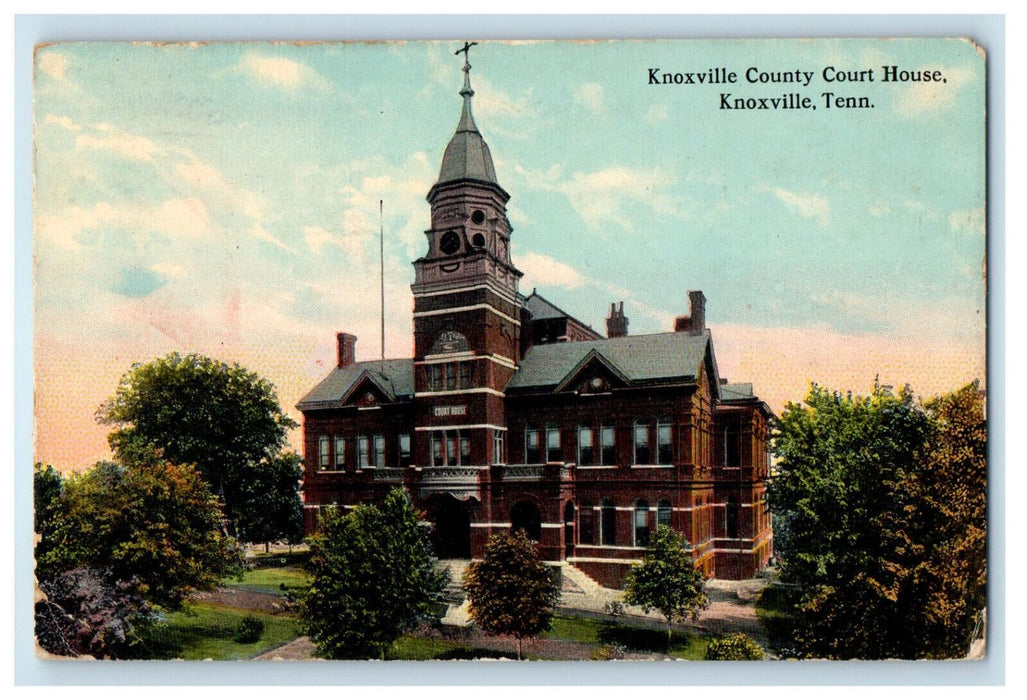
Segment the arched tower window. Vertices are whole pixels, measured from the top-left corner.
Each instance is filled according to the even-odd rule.
[[[664,499],[659,501],[657,508],[657,526],[662,526],[671,527],[672,511],[672,507],[669,500]]]
[[[640,499],[635,504],[633,514],[633,532],[634,546],[639,547],[648,547],[650,532],[648,521],[648,515],[649,507],[647,501]]]

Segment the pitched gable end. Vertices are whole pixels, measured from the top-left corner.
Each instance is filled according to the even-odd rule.
[[[375,373],[365,370],[353,384],[349,391],[344,394],[341,400],[342,405],[355,405],[361,407],[368,407],[377,405],[381,403],[390,403],[394,401],[395,397],[389,385],[391,384]]]
[[[572,391],[580,394],[595,393],[604,393],[612,389],[627,386],[630,381],[626,373],[612,361],[600,352],[593,348],[579,361],[555,387],[556,392]]]

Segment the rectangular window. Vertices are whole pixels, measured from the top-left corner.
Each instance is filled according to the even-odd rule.
[[[601,447],[601,464],[606,465],[614,465],[616,462],[614,431],[613,426],[603,426],[600,431]]]
[[[446,451],[446,464],[451,465],[459,465],[457,452],[458,442],[456,433],[452,432],[445,432]]]
[[[467,362],[464,362],[459,364],[459,385],[461,389],[471,388],[472,384],[471,375],[471,363]]]
[[[457,387],[457,377],[456,366],[451,363],[445,365],[446,377],[446,390],[455,390]]]
[[[637,423],[634,427],[634,459],[633,463],[637,465],[646,465],[651,464],[649,428],[649,424]]]
[[[460,464],[465,465],[470,465],[471,461],[470,454],[470,442],[466,432],[464,431],[459,431],[460,451]]]
[[[725,461],[724,466],[735,467],[740,465],[740,447],[739,432],[737,427],[732,426],[725,429],[724,442]]]
[[[560,433],[559,428],[550,425],[547,429],[547,462],[558,462],[562,461],[560,441]]]
[[[541,462],[540,441],[540,432],[536,429],[527,429],[525,433],[525,464],[537,464]]]
[[[411,439],[409,434],[401,434],[399,437],[399,466],[402,468],[409,466],[411,462]]]
[[[505,436],[503,432],[498,430],[493,430],[493,463],[505,464]]]
[[[671,432],[671,424],[662,422],[658,424],[657,431],[658,455],[657,453],[658,464],[665,465],[669,465],[673,464]]]
[[[319,439],[319,459],[318,464],[320,469],[328,469],[330,463],[329,458],[329,437],[323,434]]]
[[[433,364],[428,366],[429,380],[429,391],[439,391],[441,388],[441,365]]]
[[[334,441],[335,453],[335,468],[340,471],[345,469],[346,462],[345,451],[345,439],[341,436],[336,436]]]
[[[593,430],[589,427],[579,427],[578,440],[578,464],[587,466],[595,464],[595,452],[593,442]]]
[[[431,436],[432,452],[432,466],[441,466],[445,465],[445,459],[443,451],[444,443],[444,434],[440,432],[432,432]]]
[[[385,445],[384,436],[380,435],[376,435],[373,437],[374,447],[374,463],[370,466],[380,467],[384,467],[385,461],[384,452],[385,454]]]
[[[368,467],[369,463],[369,440],[368,436],[358,436],[358,467],[361,469]]]

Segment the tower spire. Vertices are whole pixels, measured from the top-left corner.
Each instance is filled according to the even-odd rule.
[[[477,44],[477,42],[465,42],[464,46],[456,51],[455,56],[464,53],[465,62],[462,69],[465,75],[463,86],[459,93],[463,98],[463,107],[460,122],[457,128],[457,132],[465,131],[474,132],[479,132],[474,122],[471,107],[471,99],[475,93],[471,87],[469,75],[472,67],[469,61],[469,49]]]

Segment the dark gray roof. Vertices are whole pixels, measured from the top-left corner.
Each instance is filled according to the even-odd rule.
[[[542,320],[554,318],[570,318],[570,316],[540,295],[533,291],[531,295],[527,297],[524,303],[525,307],[531,315],[533,320]]]
[[[507,385],[506,390],[556,386],[594,350],[633,382],[697,377],[710,344],[709,331],[700,334],[666,333],[538,345],[533,346],[522,360],[519,369]]]
[[[720,386],[721,399],[727,401],[733,400],[750,399],[755,398],[753,391],[753,385],[750,383],[738,383],[736,384],[725,384]]]
[[[471,110],[470,98],[471,93],[465,96],[460,122],[444,153],[437,184],[452,182],[468,179],[490,183],[498,185],[494,166],[489,148],[475,124]]]
[[[362,377],[366,376],[380,388],[390,400],[414,395],[413,359],[390,359],[383,362],[379,360],[355,363],[341,368],[335,367],[330,374],[299,401],[297,408],[301,410],[338,407]]]

